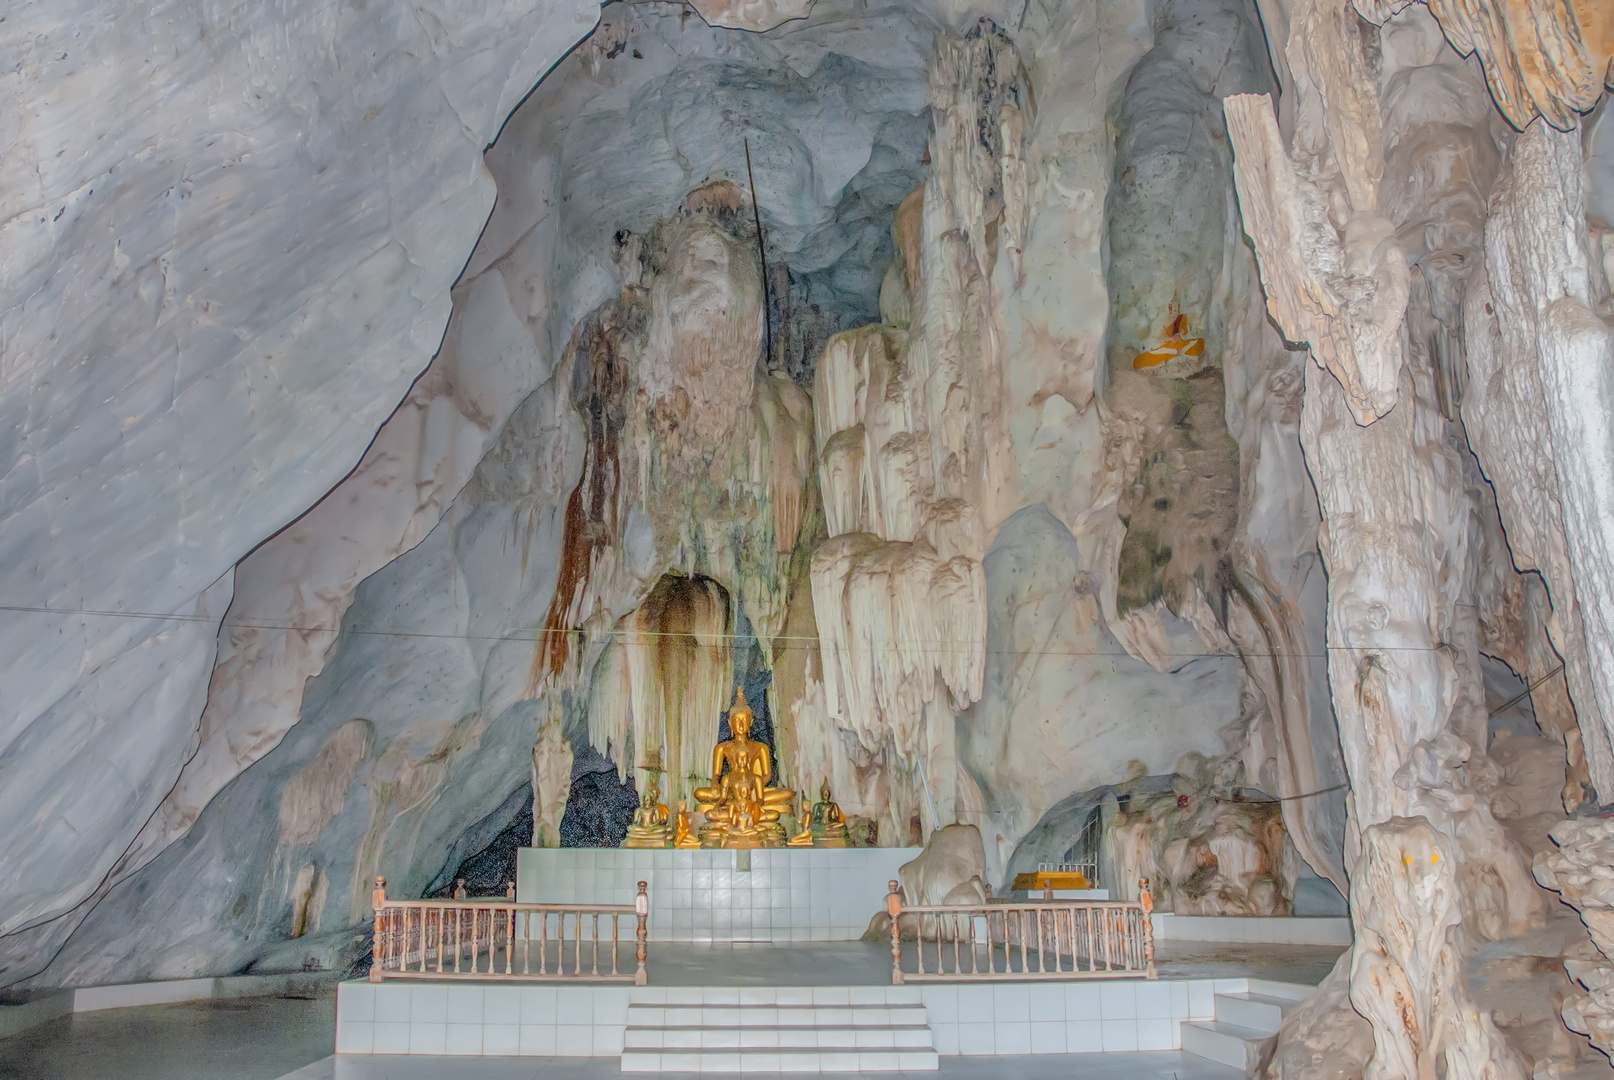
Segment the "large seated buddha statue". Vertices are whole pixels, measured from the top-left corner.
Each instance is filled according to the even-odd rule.
[[[709,830],[702,833],[722,848],[745,849],[782,844],[784,831],[778,822],[782,811],[788,807],[795,793],[789,789],[768,786],[772,776],[768,745],[748,738],[753,718],[741,688],[737,687],[735,703],[728,716],[732,737],[714,747],[711,784],[694,790],[697,807],[705,815]]]

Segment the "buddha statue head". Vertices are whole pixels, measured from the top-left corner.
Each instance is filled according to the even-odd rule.
[[[747,740],[754,717],[748,706],[742,687],[737,686],[735,701],[728,718],[732,738],[742,740]]]
[[[831,789],[826,776],[822,781],[820,789],[820,802],[826,804],[831,803]]]

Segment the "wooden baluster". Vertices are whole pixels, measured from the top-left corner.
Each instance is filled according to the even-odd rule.
[[[978,944],[975,936],[976,920],[976,912],[972,909],[967,916],[969,923],[969,948],[972,962],[971,975],[979,975],[978,952]]]
[[[591,925],[592,975],[596,978],[599,974],[598,964],[599,952],[599,930],[598,925],[599,911],[591,912]]]
[[[647,892],[647,882],[640,880],[634,904],[636,920],[636,962],[635,985],[647,985],[647,973],[646,968],[649,903]]]
[[[1140,883],[1140,902],[1143,939],[1143,949],[1146,968],[1146,977],[1150,979],[1158,978],[1155,957],[1155,949],[1152,922],[1153,899],[1149,878],[1141,878]]]
[[[543,976],[547,974],[546,964],[547,960],[547,911],[540,910],[540,963],[538,975]]]
[[[378,983],[383,981],[386,922],[386,901],[384,889],[385,878],[378,875],[375,879],[375,888],[372,894],[372,903],[375,914],[372,948],[372,963],[369,981]]]
[[[887,909],[890,920],[890,934],[893,965],[892,978],[892,985],[903,985],[904,980],[900,965],[900,938],[899,919],[902,909],[902,899],[898,880],[889,880],[888,887]],[[923,974],[921,949],[919,974]]]
[[[611,928],[611,974],[614,978],[618,973],[617,965],[620,917],[618,913],[613,912],[610,916]]]

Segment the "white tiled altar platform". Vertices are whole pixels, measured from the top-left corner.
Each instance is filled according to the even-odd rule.
[[[889,881],[896,878],[899,867],[919,855],[920,848],[762,849],[745,852],[726,850],[537,849],[523,848],[518,855],[517,900],[540,903],[632,903],[639,880],[647,881],[650,900],[649,936],[652,941],[707,942],[771,942],[848,941],[860,938],[885,901]]]
[[[1185,941],[1287,945],[1349,946],[1354,938],[1350,919],[1343,917],[1244,917],[1178,915],[1157,912],[1152,917],[1156,941]]]
[[[892,995],[922,1004],[936,1053],[945,1056],[1089,1053],[1180,1049],[1184,1021],[1215,1019],[1214,995],[1246,993],[1252,980],[1239,979],[1115,980],[1070,983],[912,984],[905,986],[724,986],[482,985],[349,981],[339,986],[336,1041],[338,1054],[376,1054],[609,1057],[622,1055],[631,1010],[644,1024],[727,1032],[729,1015],[773,1013],[770,1022],[812,1027],[823,1008],[823,1026],[841,1030],[835,1014],[868,1010],[871,1028],[888,1021]]]

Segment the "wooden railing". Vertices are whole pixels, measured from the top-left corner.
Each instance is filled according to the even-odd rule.
[[[1021,980],[1157,977],[1151,915],[1153,904],[1147,879],[1142,879],[1140,901],[1058,901],[964,905],[904,906],[898,881],[890,881],[887,907],[890,917],[893,985],[917,981]],[[905,971],[899,918],[908,914],[917,938],[909,955],[917,961]]]
[[[434,900],[390,900],[384,894],[385,879],[378,876],[372,898],[375,915],[371,982],[392,978],[532,980],[568,979],[646,983],[648,897],[645,882],[638,882],[638,896],[632,905],[600,905],[516,903],[513,898]],[[619,947],[628,940],[634,941],[636,968],[632,971],[619,970]],[[620,932],[623,918],[632,918],[631,940]]]

